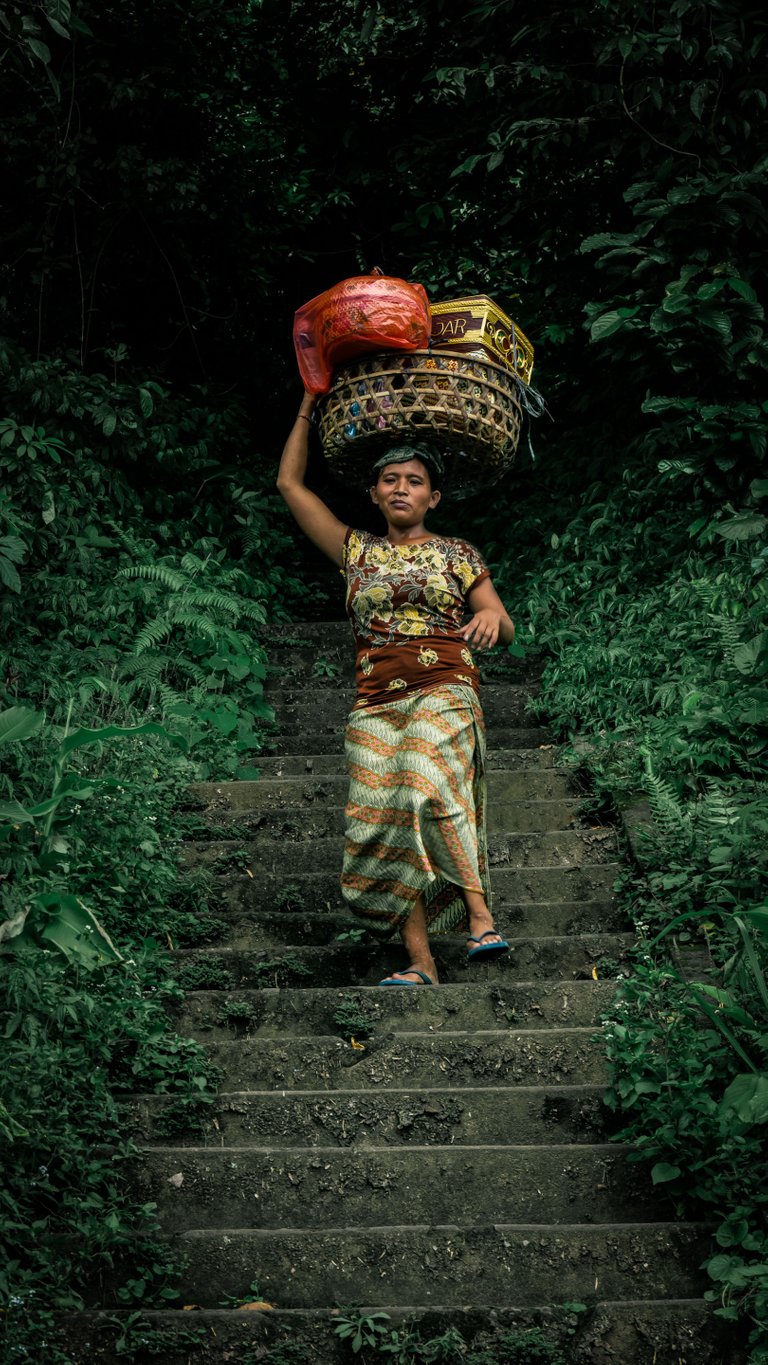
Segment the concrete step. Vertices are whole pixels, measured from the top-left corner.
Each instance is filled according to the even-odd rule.
[[[349,1040],[327,1036],[282,1040],[266,1038],[208,1042],[205,1046],[209,1058],[222,1071],[223,1085],[229,1088],[294,1090],[340,1089],[361,1090],[445,1086],[449,1080],[457,1090],[501,1085],[600,1084],[606,1080],[607,1068],[604,1052],[592,1028],[538,1028],[534,1030],[508,1029],[470,1032],[401,1033],[376,1036],[355,1047]]]
[[[186,990],[300,986],[374,986],[391,972],[401,969],[407,959],[400,945],[342,943],[324,947],[299,945],[271,954],[255,948],[235,949],[217,946],[176,950],[171,959],[174,972]],[[432,949],[440,982],[473,985],[490,980],[497,982],[553,982],[572,983],[574,979],[589,979],[595,970],[600,977],[615,977],[635,939],[633,934],[610,933],[572,937],[518,938],[509,939],[510,952],[489,961],[481,959],[467,960],[465,938],[432,939]]]
[[[270,650],[264,683],[266,695],[287,685],[305,688],[317,693],[355,687],[355,661],[350,639],[343,648],[337,647],[321,650],[306,645],[293,648],[279,646]],[[541,661],[517,659],[501,651],[489,655],[479,651],[474,656],[483,685],[497,685],[501,684],[528,685],[532,690],[538,688],[545,664]]]
[[[181,1277],[180,1299],[207,1307],[221,1303],[226,1295],[245,1296],[255,1276],[266,1298],[285,1307],[313,1307],[357,1301],[373,1305],[417,1303],[495,1307],[592,1299],[597,1294],[609,1299],[696,1296],[704,1290],[703,1277],[697,1269],[709,1247],[708,1230],[693,1224],[572,1225],[553,1229],[540,1225],[499,1224],[483,1228],[395,1225],[364,1229],[340,1227],[317,1231],[193,1230],[180,1235],[175,1244],[188,1260]],[[407,1214],[407,1210],[394,1207],[391,1214]]]
[[[294,728],[306,734],[338,729],[340,723],[345,725],[356,699],[355,687],[315,688],[283,686],[269,690],[268,700],[275,712],[279,729]],[[533,694],[531,685],[503,684],[483,684],[482,689],[482,706],[488,729],[525,725]]]
[[[592,1143],[603,1141],[615,1120],[602,1101],[602,1085],[501,1086],[491,1088],[390,1089],[383,1092],[339,1090],[311,1091],[236,1091],[219,1093],[205,1117],[198,1121],[179,1109],[172,1095],[141,1096],[130,1103],[128,1121],[137,1140],[157,1144],[166,1141],[220,1147],[258,1145],[368,1147],[397,1146],[504,1144],[513,1136],[517,1143]]]
[[[355,650],[349,623],[343,623],[342,632],[332,631],[326,639],[315,642],[304,636],[295,635],[281,640],[273,639],[267,643],[266,685],[280,687],[289,679],[297,684],[303,683],[315,690],[343,686],[354,680]],[[546,664],[544,656],[513,657],[503,647],[490,651],[476,651],[474,657],[483,681],[490,683],[509,682],[537,684]]]
[[[274,753],[305,756],[309,752],[320,754],[343,754],[345,723],[340,722],[335,727],[326,731],[313,728],[302,731],[287,729],[278,734],[265,737],[265,754]],[[532,749],[551,741],[549,731],[541,726],[494,726],[488,729],[488,743],[498,749]],[[254,753],[251,760],[256,767],[260,765],[262,755]]]
[[[265,777],[255,781],[203,782],[192,784],[189,789],[192,799],[191,806],[220,814],[236,814],[263,810],[294,809],[306,806],[345,806],[349,785],[347,774],[314,776],[307,773],[290,777],[274,778]],[[522,801],[554,801],[578,798],[573,776],[567,770],[535,769],[509,772],[495,771],[490,773],[488,780],[488,805]]]
[[[342,743],[337,748],[322,752],[315,751],[311,753],[302,751],[274,755],[264,754],[251,755],[251,761],[264,777],[276,778],[306,776],[346,775],[347,769]],[[547,740],[530,748],[521,747],[505,748],[495,742],[487,750],[487,766],[489,773],[497,771],[514,772],[522,770],[551,769],[558,764],[558,748],[547,736]]]
[[[389,1319],[385,1327],[404,1336],[415,1330],[422,1341],[435,1340],[452,1328],[489,1362],[511,1359],[503,1342],[516,1341],[517,1360],[526,1331],[533,1329],[548,1343],[550,1356],[565,1350],[570,1365],[744,1365],[745,1353],[734,1333],[734,1324],[713,1317],[713,1306],[700,1299],[634,1300],[594,1302],[578,1317],[550,1304],[527,1307],[454,1307],[443,1304],[404,1306],[383,1305]],[[262,1312],[231,1309],[186,1310],[142,1310],[140,1323],[132,1328],[136,1310],[116,1309],[109,1312],[69,1314],[62,1325],[77,1362],[107,1362],[113,1340],[128,1329],[139,1342],[163,1343],[162,1365],[189,1365],[198,1359],[206,1365],[239,1365],[262,1360],[267,1365],[280,1360],[298,1365],[349,1365],[350,1347],[334,1331],[340,1309],[325,1308],[317,1310],[283,1309]],[[363,1305],[360,1312],[374,1311],[374,1305]]]
[[[311,806],[298,806],[279,809],[242,810],[230,812],[213,807],[185,818],[188,835],[196,839],[233,839],[302,840],[340,837],[346,830],[345,806],[322,803]],[[563,830],[583,824],[579,815],[580,802],[576,799],[524,800],[488,803],[487,828],[490,833],[537,833]]]
[[[332,1148],[145,1148],[136,1183],[140,1199],[155,1202],[165,1233],[196,1228],[334,1228],[342,1207],[349,1223],[359,1228],[378,1227],[406,1211],[412,1223],[441,1224],[459,1221],[463,1231],[490,1223],[587,1224],[663,1221],[672,1215],[670,1200],[654,1192],[647,1170],[626,1162],[626,1149],[604,1144],[593,1146],[541,1146],[499,1145],[347,1149]]]
[[[512,985],[484,982],[462,985],[443,985],[439,990],[362,988],[340,990],[335,988],[206,990],[189,991],[178,1016],[178,1031],[201,1038],[274,1037],[340,1034],[364,1038],[371,1033],[464,1028],[494,1029],[504,1025],[529,1028],[553,1026],[598,1026],[601,1013],[609,1007],[616,988],[612,981],[581,980],[562,984],[548,981]],[[341,1010],[352,1021],[348,1025],[335,1019]]]
[[[359,927],[348,914],[278,911],[259,912],[244,906],[230,896],[223,904],[216,904],[217,916],[227,922],[227,946],[239,949],[247,947],[263,949],[283,948],[296,945],[330,946],[341,935]],[[504,936],[525,934],[537,937],[557,936],[629,930],[626,918],[615,904],[605,899],[582,902],[564,902],[521,904],[496,909],[495,924]],[[372,942],[374,938],[366,936],[363,941]]]
[[[293,841],[282,839],[188,841],[184,847],[185,860],[191,865],[214,866],[234,857],[255,874],[270,873],[293,877],[298,873],[341,870],[344,847],[344,837],[327,837]],[[566,868],[588,864],[604,864],[615,859],[619,848],[615,829],[599,826],[593,829],[552,831],[520,834],[494,833],[488,838],[488,856],[491,867],[535,868],[546,867]]]
[[[200,845],[199,860],[213,872],[222,891],[229,901],[232,914],[241,910],[263,912],[308,910],[316,913],[344,911],[340,885],[341,858],[332,870],[321,872],[297,870],[291,855],[286,851],[284,871],[265,872],[259,868],[257,876],[249,859],[249,851],[239,844],[216,855],[212,845]],[[525,868],[494,867],[492,877],[492,906],[495,914],[517,916],[521,908],[542,902],[586,902],[610,897],[621,867],[617,862],[567,867],[534,866]],[[347,913],[347,923],[351,928],[356,922]]]

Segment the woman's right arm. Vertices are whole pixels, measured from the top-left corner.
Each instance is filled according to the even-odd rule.
[[[277,487],[295,519],[303,531],[336,565],[341,566],[344,542],[348,527],[337,518],[317,495],[307,488],[304,481],[306,473],[310,419],[316,400],[314,396],[305,391],[299,413],[283,450],[278,473]]]

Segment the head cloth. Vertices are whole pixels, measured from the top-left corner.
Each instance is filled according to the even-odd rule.
[[[382,454],[372,467],[372,473],[377,474],[385,467],[390,464],[404,463],[414,459],[419,459],[426,465],[431,475],[436,475],[439,479],[444,476],[445,470],[443,458],[433,447],[421,444],[400,444],[392,446],[383,456]]]

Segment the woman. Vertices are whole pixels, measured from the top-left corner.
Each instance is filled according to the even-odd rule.
[[[514,627],[478,553],[465,542],[432,535],[424,526],[425,514],[439,504],[442,460],[425,446],[392,446],[375,464],[370,495],[387,522],[385,538],[345,526],[305,484],[309,429],[315,398],[307,392],[281,457],[277,486],[301,529],[346,574],[347,604],[357,645],[357,698],[345,733],[350,782],[342,887],[348,906],[373,930],[386,938],[399,929],[410,965],[379,983],[396,986],[435,985],[438,979],[428,935],[466,927],[469,959],[488,959],[509,950],[495,929],[490,911],[485,830],[484,731],[477,670],[468,646],[480,650],[514,642]],[[462,626],[466,603],[472,615]]]

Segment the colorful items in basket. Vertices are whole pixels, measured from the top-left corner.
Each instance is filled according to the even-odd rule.
[[[525,384],[530,384],[533,370],[534,350],[529,340],[508,316],[487,296],[475,296],[431,304],[431,346],[481,358],[486,357],[507,367]]]
[[[318,406],[320,441],[330,469],[338,475],[366,482],[373,463],[391,444],[417,439],[432,445],[445,456],[447,487],[458,496],[494,482],[513,464],[522,421],[521,384],[514,371],[493,361],[452,351],[432,349],[405,355],[381,353],[357,358],[337,370],[331,390]]]
[[[334,369],[343,362],[359,355],[377,351],[412,351],[429,346],[431,322],[428,298],[422,286],[384,275],[377,269],[370,274],[344,280],[310,301],[296,312],[293,333],[294,343],[301,377],[306,389],[315,394],[328,393]]]

